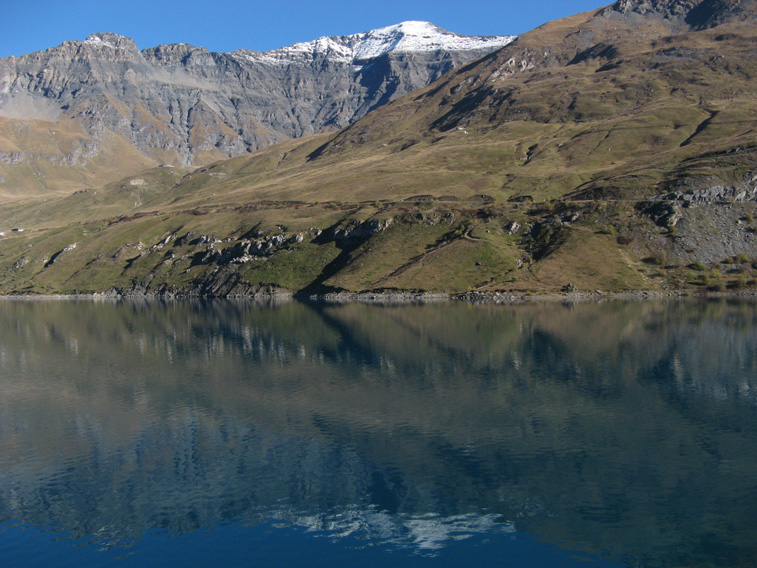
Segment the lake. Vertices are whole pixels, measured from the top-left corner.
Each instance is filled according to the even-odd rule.
[[[731,300],[476,306],[462,303],[396,306],[306,304],[294,301],[268,304],[245,301],[63,301],[0,300],[0,563],[4,566],[273,566],[722,567],[757,566],[757,303]]]

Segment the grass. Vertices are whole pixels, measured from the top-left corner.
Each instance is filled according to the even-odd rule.
[[[41,202],[39,198],[52,171],[40,170],[28,195],[17,192],[20,182],[33,174],[27,164],[4,168],[6,199],[0,210],[7,235],[0,243],[0,291],[99,291],[112,286],[164,286],[187,291],[198,281],[235,277],[248,284],[275,284],[292,290],[333,289],[351,290],[404,289],[455,292],[469,290],[559,291],[568,281],[581,290],[635,290],[679,284],[694,287],[714,284],[687,275],[688,267],[669,266],[681,238],[680,232],[663,237],[633,204],[676,188],[746,183],[754,175],[757,66],[742,53],[756,35],[748,24],[730,24],[719,30],[687,33],[661,40],[662,29],[644,29],[657,39],[640,39],[641,29],[608,31],[593,25],[597,42],[610,33],[620,66],[608,66],[607,58],[586,58],[572,64],[548,62],[522,72],[503,74],[513,53],[509,49],[449,75],[431,87],[412,93],[338,133],[285,142],[250,155],[209,164],[199,169],[143,168],[151,159],[135,157],[122,140],[111,139],[98,170],[110,184],[74,193],[94,180],[93,175],[72,167]],[[223,241],[215,249],[233,246],[255,234],[270,235],[307,233],[309,238],[278,250],[271,256],[229,266],[198,262],[207,256],[208,242],[198,242],[200,235]],[[587,24],[589,13],[545,26],[521,37],[513,48],[573,56],[585,48],[575,27]],[[344,242],[328,238],[328,230],[372,219],[394,219],[388,229],[361,241]],[[24,139],[8,135],[7,122],[0,124],[0,145],[44,149],[50,124],[32,123]],[[698,55],[699,61],[667,56],[672,46]],[[581,212],[579,220],[566,223],[559,216],[568,206]],[[82,135],[72,124],[56,152]],[[503,228],[514,219],[523,227],[518,235],[507,235]],[[704,209],[697,231],[715,231]],[[727,28],[739,33],[730,41],[713,40]],[[717,280],[727,286],[744,283],[727,273]],[[534,201],[533,207],[508,201],[525,195]],[[654,266],[641,262],[656,253],[664,256]],[[28,229],[22,234],[7,234],[11,225]],[[743,258],[757,258],[757,250],[748,249]],[[137,166],[127,176],[115,173]],[[60,253],[73,242],[77,248]],[[115,150],[124,157],[116,164]],[[326,232],[315,240],[316,229]]]
[[[530,277],[515,288],[530,290],[541,290],[546,288],[550,291],[557,291],[570,282],[580,291],[604,290],[609,291],[649,289],[651,285],[644,280],[635,261],[631,259],[611,235],[597,234],[588,230],[580,228],[569,231],[568,238],[564,245],[529,269]]]

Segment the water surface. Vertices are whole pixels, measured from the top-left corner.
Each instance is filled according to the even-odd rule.
[[[388,307],[357,305],[258,304],[250,302],[4,301],[0,303],[0,562],[16,566],[202,565],[459,566],[753,566],[757,564],[757,312],[750,302],[666,302],[504,306],[443,305]]]

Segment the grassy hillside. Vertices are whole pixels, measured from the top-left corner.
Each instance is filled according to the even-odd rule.
[[[705,30],[675,29],[662,17],[624,19],[598,10],[544,25],[505,48],[375,112],[343,131],[286,143],[200,169],[156,168],[101,188],[31,205],[10,200],[2,208],[4,238],[0,243],[0,291],[46,293],[118,291],[220,295],[276,289],[311,292],[397,290],[555,292],[569,285],[581,290],[733,289],[754,287],[757,250],[755,174],[757,158],[757,33],[752,22],[732,21]]]

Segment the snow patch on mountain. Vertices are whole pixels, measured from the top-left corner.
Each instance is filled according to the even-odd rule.
[[[116,48],[115,44],[105,39],[100,35],[96,34],[92,34],[82,43],[93,45],[112,48]]]
[[[294,60],[311,58],[317,55],[323,55],[335,61],[342,62],[351,62],[353,58],[352,50],[348,41],[342,41],[348,38],[322,37],[310,42],[304,42],[262,53],[243,50],[236,51],[232,55],[240,55],[244,58],[252,61],[273,64],[286,64]]]
[[[135,53],[139,52],[137,46],[133,39],[110,32],[93,33],[83,41],[82,44],[97,47],[102,47],[122,51],[120,50],[130,51]]]
[[[494,50],[505,46],[513,41],[518,36],[466,36],[447,31],[428,22],[416,21],[408,21],[399,24],[369,31],[364,33],[341,36],[322,37],[310,42],[304,42],[262,53],[245,50],[234,51],[232,55],[247,60],[275,65],[285,65],[294,60],[325,56],[334,61],[345,63],[355,63],[370,60],[390,52],[398,53],[429,52],[441,50],[451,51]]]
[[[371,59],[382,55],[388,52],[422,52],[442,50],[461,50],[494,49],[502,47],[512,42],[516,36],[466,36],[453,33],[442,29],[428,22],[418,21],[408,21],[396,25],[377,29],[363,34],[354,52],[354,59],[359,60]]]

